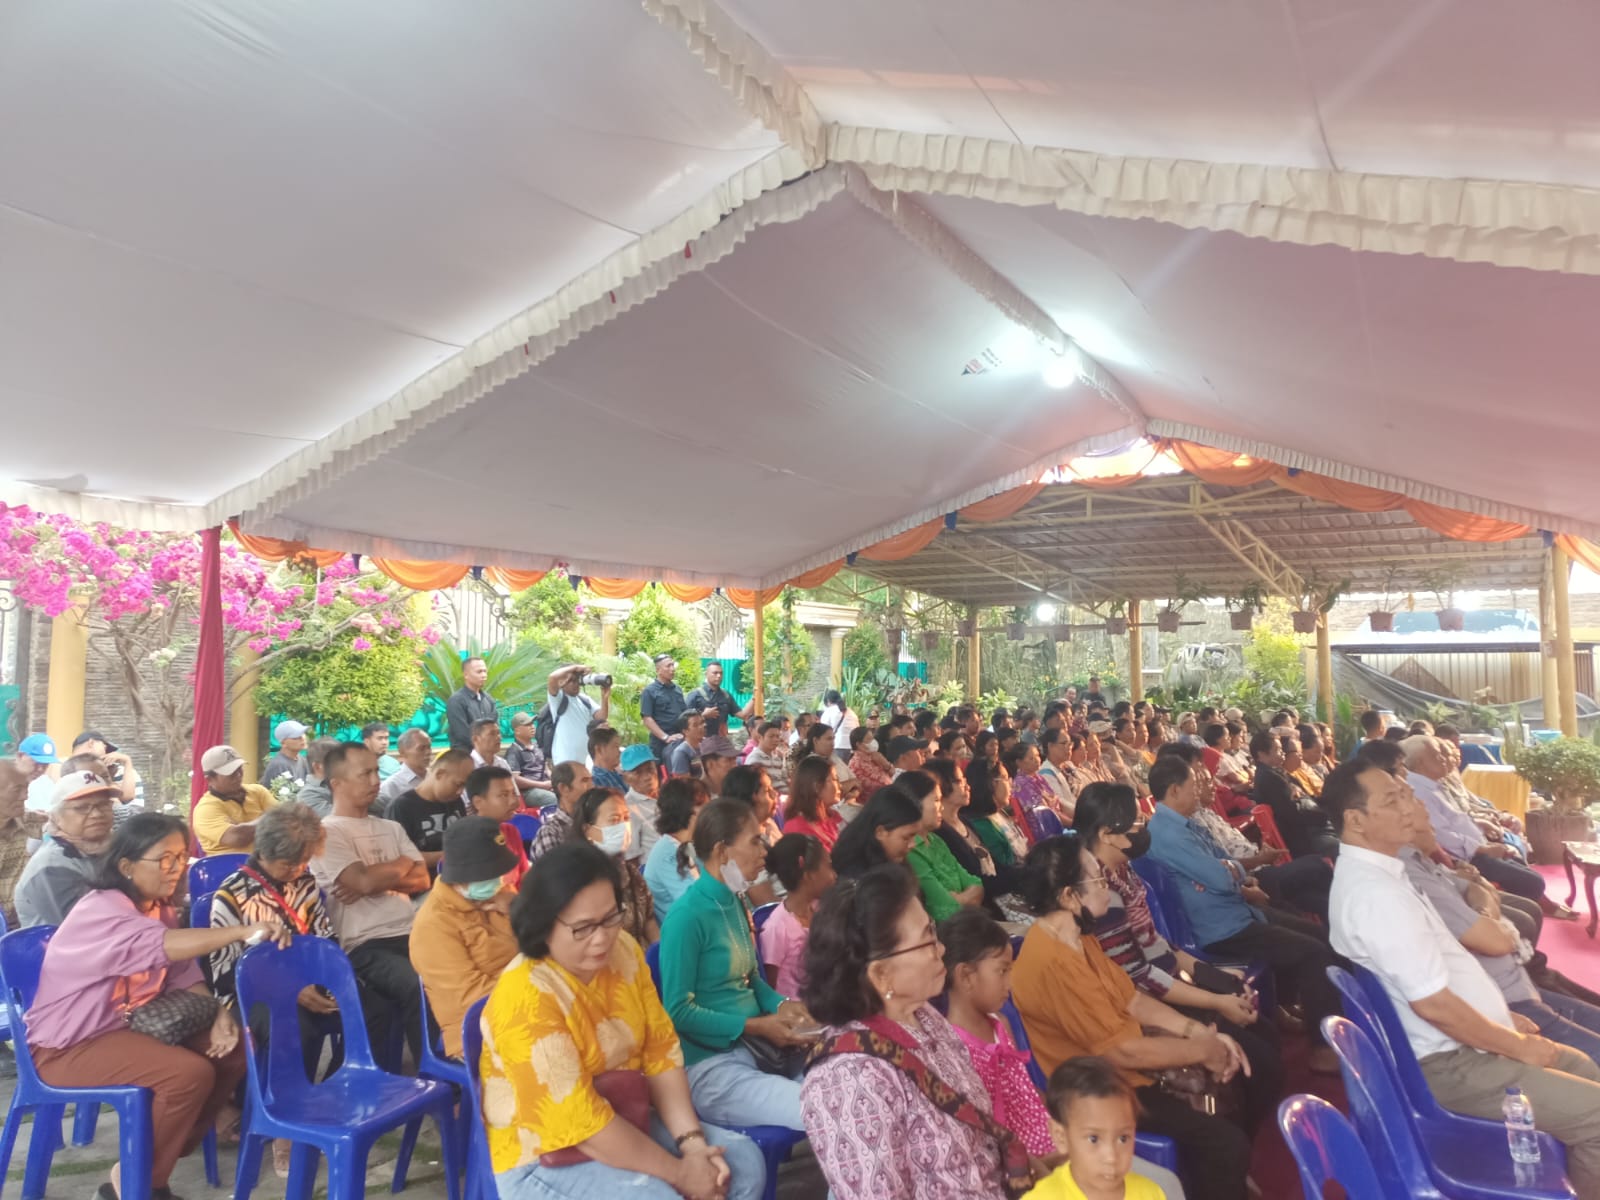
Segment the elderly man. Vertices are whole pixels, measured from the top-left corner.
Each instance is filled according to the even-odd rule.
[[[1506,891],[1540,903],[1547,913],[1558,907],[1544,898],[1544,878],[1518,860],[1516,851],[1503,841],[1498,826],[1486,822],[1488,830],[1449,801],[1440,782],[1450,773],[1450,766],[1436,738],[1425,735],[1410,736],[1400,743],[1411,788],[1425,806],[1441,849],[1456,859],[1471,863],[1485,878]]]
[[[557,799],[557,810],[545,817],[529,851],[530,865],[535,864],[542,855],[570,836],[578,803],[584,793],[593,786],[590,769],[583,762],[566,762],[557,765],[552,771],[552,781]]]
[[[85,754],[92,755],[103,764],[107,777],[119,790],[119,798],[123,804],[142,803],[140,774],[134,766],[130,757],[98,731],[84,731],[74,739],[72,746],[73,755]]]
[[[433,756],[431,740],[427,732],[420,728],[411,728],[402,733],[397,746],[400,763],[399,769],[380,785],[378,800],[373,807],[372,815],[386,817],[395,800],[414,786],[426,773]]]
[[[536,724],[533,716],[525,712],[516,712],[511,719],[512,744],[506,748],[504,756],[513,775],[524,805],[532,809],[555,803],[555,795],[551,789],[549,764],[542,750],[535,739]]]
[[[369,815],[379,789],[376,755],[358,743],[344,743],[327,756],[325,767],[333,798],[333,814],[324,820],[325,840],[322,849],[309,863],[317,882],[328,897],[332,927],[366,993],[363,1003],[370,999],[402,1023],[414,1059],[420,1059],[420,987],[409,957],[409,935],[414,913],[412,897],[428,890],[432,880],[422,856],[398,823]]]
[[[473,757],[451,748],[433,762],[422,780],[396,800],[391,807],[389,819],[399,824],[430,870],[434,869],[443,853],[445,832],[451,824],[467,815],[463,788],[476,763]]]
[[[17,917],[22,926],[59,925],[100,872],[112,837],[116,788],[91,772],[69,772],[56,785],[48,824],[49,840],[29,859],[17,883],[14,897]]]
[[[201,764],[208,790],[195,805],[191,820],[191,828],[204,854],[246,852],[253,846],[255,821],[277,803],[272,794],[262,785],[246,785],[243,781],[244,760],[232,746],[224,745],[210,748],[202,755]]]
[[[42,838],[46,820],[45,814],[27,812],[25,806],[28,784],[27,775],[13,762],[0,760],[0,911],[4,912],[7,928],[17,928],[18,922],[14,899],[17,886],[29,860],[29,842]]]
[[[308,768],[308,778],[295,797],[296,802],[307,805],[320,818],[331,814],[332,806],[331,792],[325,780],[325,761],[328,754],[341,743],[335,739],[323,738],[311,742],[306,751],[306,761]]]
[[[486,690],[488,667],[484,657],[473,655],[463,662],[463,686],[450,696],[446,705],[448,739],[451,748],[470,752],[473,726],[476,722],[488,719],[499,723],[498,703]]]
[[[43,734],[33,734],[24,738],[19,745],[15,762],[29,780],[26,807],[31,811],[48,812],[53,804],[55,782],[48,774],[50,768],[61,763],[54,740]]]
[[[658,765],[647,744],[625,747],[620,754],[619,766],[626,785],[625,799],[632,828],[631,847],[627,856],[641,862],[645,860],[660,835],[655,826],[659,812],[658,801],[661,781]]]
[[[649,733],[651,750],[658,760],[663,759],[668,741],[680,732],[682,717],[688,706],[682,689],[674,681],[677,665],[671,654],[657,654],[653,660],[657,677],[642,690],[640,700],[640,715]]]
[[[284,720],[275,727],[274,736],[279,746],[279,750],[268,759],[260,779],[261,786],[271,789],[274,781],[283,775],[287,775],[297,782],[304,781],[308,773],[308,767],[301,756],[307,745],[307,727],[298,721]]]
[[[598,704],[583,693],[583,680],[594,673],[591,667],[579,664],[568,664],[549,674],[547,681],[547,703],[553,727],[550,760],[554,765],[564,761],[581,761],[586,759],[589,730],[594,722],[608,720],[612,684],[609,676],[602,677],[605,681],[600,686],[600,700]]]
[[[1330,933],[1336,949],[1376,975],[1397,1011],[1407,1039],[1435,1098],[1446,1109],[1483,1119],[1499,1120],[1506,1088],[1519,1088],[1530,1099],[1538,1127],[1566,1144],[1570,1177],[1580,1197],[1600,1196],[1600,1069],[1584,1055],[1540,1036],[1530,1020],[1513,1015],[1499,987],[1407,877],[1400,851],[1412,841],[1418,811],[1405,782],[1360,756],[1330,772],[1321,799],[1342,839],[1330,903]]]

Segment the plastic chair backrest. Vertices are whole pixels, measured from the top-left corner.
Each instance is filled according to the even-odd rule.
[[[542,821],[547,820],[555,814],[559,810],[559,806],[555,804],[551,804],[540,807],[539,816]]]
[[[662,983],[659,959],[660,945],[659,941],[650,944],[645,951],[646,961],[659,998],[662,994]]]
[[[1276,824],[1274,813],[1270,806],[1257,803],[1251,811],[1251,817],[1261,834],[1263,843],[1271,848],[1287,850],[1286,844]]]
[[[1356,1023],[1390,1064],[1409,1111],[1417,1117],[1427,1119],[1444,1119],[1447,1115],[1434,1097],[1422,1073],[1394,1006],[1377,977],[1359,965],[1352,973],[1337,967],[1328,967],[1328,975],[1339,991],[1347,1016]]]
[[[465,1192],[464,1200],[498,1200],[481,1103],[481,1084],[480,1075],[482,1052],[481,1017],[487,1002],[487,996],[475,1002],[463,1017],[462,1039],[465,1079],[464,1117],[467,1123],[469,1140],[467,1164],[467,1180],[478,1182],[479,1189]]]
[[[1370,1163],[1391,1195],[1398,1197],[1437,1197],[1439,1193],[1432,1180],[1418,1137],[1414,1118],[1398,1091],[1391,1063],[1382,1050],[1356,1021],[1331,1015],[1322,1022],[1325,1039],[1338,1055],[1352,1117],[1367,1148]]]
[[[1064,828],[1058,814],[1046,806],[1037,806],[1029,811],[1028,815],[1038,838],[1042,840],[1046,838],[1063,835]]]
[[[19,1082],[35,1088],[39,1083],[25,1034],[25,1013],[31,1006],[37,993],[45,951],[56,930],[56,926],[32,926],[14,931],[0,938],[0,987],[3,991],[4,1023],[9,1030],[15,1047]]]
[[[525,845],[530,847],[542,824],[542,818],[532,813],[524,812],[518,812],[511,815],[510,822],[517,830],[523,839]]]
[[[249,855],[242,853],[211,855],[197,860],[189,867],[188,892],[191,897],[209,895],[216,892],[225,879],[239,870],[248,860]]]
[[[344,1053],[342,1065],[376,1069],[365,1023],[358,1017],[362,1010],[353,969],[343,950],[330,939],[306,936],[295,938],[286,950],[269,943],[248,949],[235,968],[239,1012],[250,1013],[259,1005],[265,1006],[268,1017],[265,1060],[255,1059],[254,1067],[261,1068],[260,1089],[267,1101],[298,1095],[310,1088],[303,1063],[298,995],[307,985],[320,985],[330,991],[340,1013]]]
[[[752,913],[755,932],[759,935],[763,929],[765,924],[777,907],[780,902],[771,902],[755,908]]]
[[[1047,1080],[1040,1066],[1031,1053],[1031,1047],[1023,1021],[1013,999],[1009,995],[999,1013],[1006,1022],[1017,1049],[1028,1054],[1027,1070],[1030,1078],[1038,1089],[1042,1092],[1046,1090]]]
[[[208,893],[191,899],[189,918],[189,928],[194,929],[206,929],[210,927],[210,918],[215,893]]]
[[[1348,1200],[1389,1200],[1390,1194],[1381,1185],[1361,1140],[1343,1115],[1320,1097],[1301,1094],[1284,1099],[1278,1110],[1279,1125],[1298,1166],[1304,1193],[1307,1197],[1321,1198],[1327,1181],[1335,1181],[1342,1187]]]
[[[1163,867],[1147,855],[1132,860],[1132,866],[1145,885],[1148,905],[1157,930],[1172,945],[1203,958],[1184,909],[1176,879]]]

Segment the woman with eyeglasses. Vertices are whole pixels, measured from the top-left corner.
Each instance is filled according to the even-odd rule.
[[[1230,1037],[1136,989],[1130,978],[1108,957],[1092,933],[1094,923],[1108,911],[1112,893],[1099,864],[1074,834],[1044,839],[1028,853],[1022,876],[1022,893],[1037,917],[1022,941],[1012,975],[1012,997],[1021,1014],[1036,1060],[1047,1075],[1068,1058],[1094,1054],[1108,1059],[1135,1086],[1141,1106],[1139,1128],[1175,1139],[1190,1200],[1244,1200],[1251,1149],[1250,1137],[1234,1122],[1193,1108],[1188,1093],[1201,1079],[1182,1068],[1200,1068],[1210,1079],[1223,1084],[1250,1067],[1241,1046]]]
[[[741,800],[723,798],[706,805],[696,820],[692,841],[701,875],[674,903],[662,928],[660,962],[663,1003],[681,1042],[690,1090],[698,1112],[721,1125],[773,1125],[801,1131],[798,1077],[814,1024],[800,1001],[784,997],[766,981],[746,895],[752,882],[765,868],[767,851],[754,810]]]
[[[128,819],[113,837],[99,876],[56,930],[45,952],[35,1001],[26,1014],[26,1036],[41,1080],[57,1087],[146,1086],[152,1091],[152,1142],[150,1187],[153,1200],[170,1200],[169,1178],[178,1159],[194,1151],[245,1074],[245,1056],[235,1018],[212,997],[197,960],[223,947],[270,939],[288,945],[289,927],[273,920],[221,929],[184,929],[172,901],[189,866],[187,829],[177,818],[143,812]],[[97,1200],[116,1200],[121,1186],[120,1163],[96,1192]]]
[[[900,865],[882,863],[855,879],[841,881],[825,895],[812,923],[802,996],[825,1028],[800,1090],[805,1128],[835,1200],[1002,1200],[1031,1186],[1037,1165],[1018,1136],[994,1121],[992,1101],[956,1031],[931,1003],[945,988],[943,950],[933,922],[922,903],[916,876]]]
[[[483,1011],[483,1115],[499,1196],[506,1200],[594,1197],[621,1193],[648,1199],[753,1200],[763,1194],[766,1174],[762,1153],[745,1136],[701,1122],[692,1101],[681,1046],[652,984],[640,944],[623,930],[624,901],[616,859],[599,846],[580,839],[556,845],[525,878],[509,916],[521,952],[499,977]]]

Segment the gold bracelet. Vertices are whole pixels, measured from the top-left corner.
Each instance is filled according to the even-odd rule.
[[[706,1142],[707,1138],[702,1129],[698,1128],[694,1128],[679,1136],[675,1140],[676,1147],[681,1150],[684,1146],[686,1142],[696,1139]]]

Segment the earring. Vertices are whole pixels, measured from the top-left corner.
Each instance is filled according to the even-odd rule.
[[[884,998],[885,1002],[892,1000],[895,994],[894,990],[891,988],[886,991],[883,998]]]

